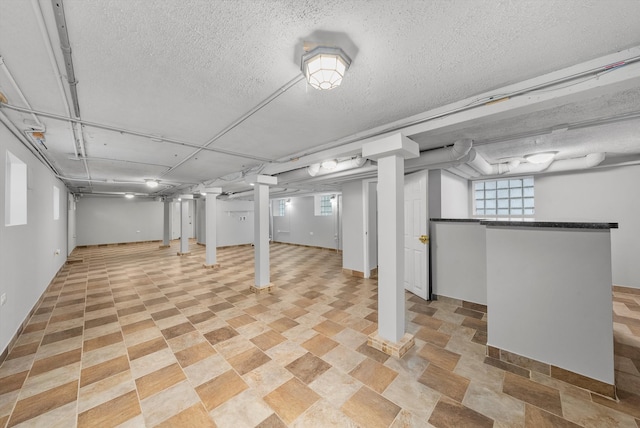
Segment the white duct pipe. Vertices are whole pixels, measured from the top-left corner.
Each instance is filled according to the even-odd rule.
[[[326,175],[334,173],[351,169],[358,168],[362,167],[367,160],[361,157],[357,157],[355,158],[338,162],[335,167],[330,169],[322,166],[322,164],[318,163],[310,165],[307,169],[308,174],[313,177]]]
[[[470,160],[466,164],[478,172],[483,175],[498,175],[505,174],[516,169],[520,166],[520,160],[513,160],[506,162],[495,164],[490,164],[472,148]],[[537,164],[541,166],[546,164]]]
[[[474,142],[470,139],[462,139],[455,142],[452,146],[423,152],[421,154],[418,158],[409,159],[405,161],[405,169],[414,169],[417,167],[421,167],[448,163],[458,161],[467,155],[471,149]]]
[[[545,172],[556,172],[572,170],[593,168],[603,162],[606,156],[605,153],[592,153],[583,157],[554,161]]]

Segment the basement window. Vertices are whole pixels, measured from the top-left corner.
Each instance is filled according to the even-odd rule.
[[[60,190],[58,187],[54,185],[53,188],[53,220],[59,220],[60,218]]]
[[[534,181],[533,177],[477,181],[473,182],[474,202],[474,217],[479,218],[497,220],[533,220],[535,212],[534,195]]]
[[[332,195],[316,195],[314,199],[314,210],[316,216],[329,216],[333,214],[332,199]]]
[[[273,216],[285,216],[286,199],[281,199],[276,201],[275,202],[273,206]]]
[[[14,226],[27,224],[27,165],[14,155],[7,150],[6,156],[5,187],[5,226]]]

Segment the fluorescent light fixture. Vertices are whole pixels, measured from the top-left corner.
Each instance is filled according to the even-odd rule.
[[[134,194],[132,193],[125,193],[125,198],[130,199],[134,198]]]
[[[249,182],[250,186],[255,186],[255,183],[250,183]]]
[[[525,155],[525,159],[529,162],[535,164],[543,164],[552,161],[557,153],[557,152],[553,151],[555,152],[544,152],[527,155]]]
[[[321,164],[322,168],[329,170],[331,170],[335,169],[338,163],[337,160],[333,159],[331,160],[323,161]]]
[[[159,183],[159,181],[158,180],[150,179],[146,179],[145,181],[147,186],[150,188],[154,188],[158,187]]]
[[[208,194],[206,192],[202,192],[201,194],[200,192],[201,196],[205,196]]]
[[[319,46],[302,55],[301,69],[309,84],[316,89],[321,90],[330,90],[338,87],[341,83],[346,71],[350,67],[351,60],[341,48]]]

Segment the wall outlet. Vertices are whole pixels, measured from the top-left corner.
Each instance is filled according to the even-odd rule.
[[[6,293],[2,293],[4,294],[0,295],[0,306],[2,306],[6,304],[7,298]]]

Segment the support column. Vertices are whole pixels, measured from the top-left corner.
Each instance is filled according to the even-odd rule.
[[[217,225],[217,198],[222,192],[222,188],[210,188],[206,190],[206,207],[205,205],[206,224],[205,229],[206,233],[205,242],[206,248],[205,263],[203,266],[206,268],[219,268],[220,264],[217,261],[217,247],[216,249],[217,241],[216,231]]]
[[[269,185],[273,185],[277,184],[277,178],[264,175],[259,175],[251,179],[254,184],[254,240],[255,262],[255,284],[250,287],[251,291],[258,293],[268,292],[272,291],[275,287],[270,281],[269,238]]]
[[[378,206],[378,224],[384,226],[378,228],[378,332],[370,335],[368,339],[368,345],[392,356],[400,357],[415,344],[413,336],[405,331],[404,266],[404,160],[420,156],[418,144],[399,133],[363,145],[363,157],[378,160],[378,200],[382,202]]]
[[[166,197],[163,203],[164,214],[163,235],[163,242],[160,248],[170,248],[171,232],[171,209],[172,199]]]
[[[189,246],[189,234],[190,230],[189,219],[189,200],[194,197],[191,195],[181,195],[181,219],[180,223],[181,227],[180,250],[177,254],[179,256],[183,256],[190,255]]]

